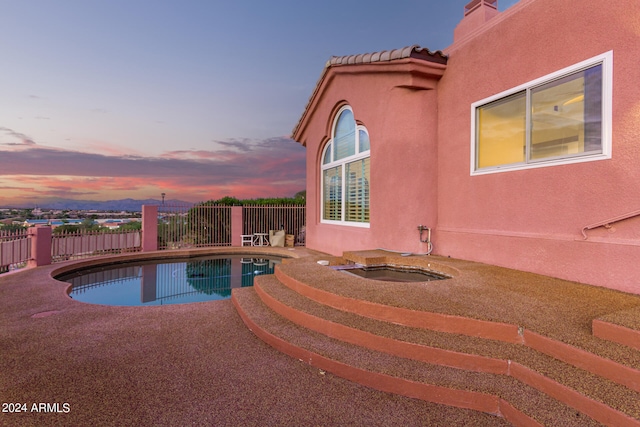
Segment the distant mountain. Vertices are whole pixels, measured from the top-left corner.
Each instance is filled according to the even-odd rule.
[[[154,199],[137,200],[128,198],[129,199],[102,201],[63,199],[58,199],[50,201],[40,201],[37,206],[41,209],[66,210],[87,210],[110,211],[141,211],[143,205],[160,205],[163,201]],[[191,206],[193,203],[172,199],[164,202],[167,205],[186,205]],[[31,208],[36,206],[28,206]]]

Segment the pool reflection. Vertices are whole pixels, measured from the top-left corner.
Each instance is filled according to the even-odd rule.
[[[225,299],[230,298],[232,288],[252,286],[254,277],[263,274],[272,274],[276,263],[280,262],[279,258],[266,258],[228,257],[222,258],[197,258],[182,262],[140,263],[136,265],[104,268],[100,270],[87,270],[57,279],[73,284],[70,296],[75,299],[86,302],[113,305],[151,305],[172,304]]]

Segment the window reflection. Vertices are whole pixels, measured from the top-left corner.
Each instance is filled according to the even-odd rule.
[[[603,153],[603,62],[594,65],[528,88],[492,102],[479,106],[475,110],[476,129],[475,162],[476,169],[523,164]]]
[[[498,100],[479,108],[477,112],[478,122],[478,167],[482,168],[500,165],[524,162],[525,158],[526,134],[526,92],[521,92],[505,98]]]
[[[369,223],[369,201],[370,159],[369,154],[370,148],[369,135],[364,127],[356,124],[351,108],[346,106],[339,111],[332,132],[333,139],[327,143],[322,156],[322,209],[321,216],[323,221],[329,221],[359,223]]]

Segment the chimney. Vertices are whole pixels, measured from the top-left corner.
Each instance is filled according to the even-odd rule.
[[[454,43],[464,38],[478,29],[491,19],[500,13],[497,9],[497,0],[472,0],[465,6],[464,17],[454,30]]]

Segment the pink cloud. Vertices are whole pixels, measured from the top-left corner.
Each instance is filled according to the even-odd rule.
[[[296,143],[286,138],[274,138],[262,141],[233,141],[221,144],[221,150],[182,150],[165,153],[159,157],[150,157],[126,155],[106,155],[104,150],[98,154],[23,145],[20,150],[0,150],[0,189],[3,184],[12,188],[0,194],[0,206],[10,197],[38,197],[91,198],[98,200],[125,198],[141,198],[158,197],[163,191],[174,198],[190,201],[200,201],[220,198],[229,195],[240,198],[271,197],[291,196],[305,187],[305,150]]]
[[[23,133],[17,132],[9,128],[4,127],[0,127],[0,146],[17,146],[24,145],[31,146],[36,144],[34,140]]]

